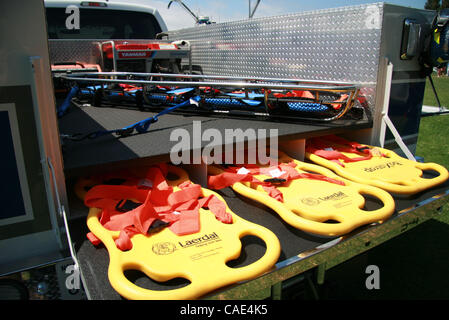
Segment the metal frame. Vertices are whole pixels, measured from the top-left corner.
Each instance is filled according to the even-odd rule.
[[[262,77],[243,77],[215,75],[201,75],[179,74],[149,73],[115,72],[87,72],[85,73],[68,74],[60,77],[67,80],[92,82],[109,83],[147,84],[150,85],[167,85],[184,87],[195,86],[217,85],[222,86],[227,86],[235,88],[256,89],[262,89],[266,88],[273,89],[290,89],[305,90],[309,89],[316,90],[327,90],[331,91],[340,90],[354,90],[359,88],[359,86],[348,82],[295,79],[270,78]],[[151,77],[183,79],[197,79],[220,80],[225,80],[228,82],[208,81],[210,82],[200,81],[162,81],[129,79],[131,77],[136,77],[147,78]],[[96,78],[96,76],[111,77],[111,79],[101,78]],[[115,79],[120,76],[124,77],[128,77],[128,79]]]
[[[390,96],[391,87],[393,71],[393,64],[385,57],[384,64],[386,65],[385,70],[385,77],[383,85],[384,85],[384,90],[382,90],[384,94],[382,98],[382,103],[378,117],[380,117],[380,126],[378,134],[373,134],[373,137],[379,137],[379,143],[381,147],[384,147],[385,141],[386,128],[389,128],[401,150],[410,161],[416,161],[416,160],[412,153],[405,144],[403,140],[392,122],[388,115]]]
[[[325,118],[304,117],[310,120],[325,121],[331,121],[340,118],[348,112],[354,105],[359,92],[359,86],[345,82],[292,79],[262,78],[246,77],[231,77],[212,75],[163,74],[155,73],[110,72],[100,72],[96,73],[85,73],[67,74],[59,77],[63,79],[74,82],[80,82],[96,84],[124,84],[137,85],[145,87],[163,86],[174,87],[193,87],[198,90],[201,87],[208,87],[234,89],[242,89],[248,98],[248,90],[262,90],[264,97],[264,103],[267,116],[271,115],[269,109],[269,101],[275,99],[270,96],[271,90],[305,90],[316,92],[316,99],[318,99],[319,93],[323,92],[330,93],[347,93],[348,97],[341,104],[340,111],[335,115]],[[281,114],[275,114],[276,117],[285,117]],[[299,99],[292,98],[287,99],[294,101]],[[158,78],[163,80],[153,80],[153,77]],[[293,114],[290,118],[295,118]],[[125,79],[117,79],[121,77]]]
[[[36,122],[40,151],[41,163],[44,175],[44,179],[50,212],[49,213],[58,244],[61,249],[65,249],[68,245],[63,242],[60,227],[62,215],[61,204],[68,206],[64,173],[63,170],[63,161],[60,142],[55,136],[53,132],[59,132],[57,125],[55,113],[50,112],[49,108],[55,108],[54,101],[48,91],[49,88],[45,80],[49,74],[44,71],[43,60],[40,56],[30,57],[30,64],[33,74],[34,80],[32,84],[34,107],[34,111],[36,115]]]

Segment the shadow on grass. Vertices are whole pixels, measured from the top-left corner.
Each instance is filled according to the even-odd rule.
[[[322,299],[335,300],[348,299],[361,300],[388,299],[411,300],[449,299],[449,278],[448,274],[449,268],[449,225],[435,219],[431,219],[409,231],[371,250],[327,271],[325,283],[322,287]],[[380,289],[366,289],[365,280],[372,274],[364,272],[369,265],[375,265],[379,268],[380,280]]]

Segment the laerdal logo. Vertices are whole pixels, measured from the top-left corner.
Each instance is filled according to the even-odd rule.
[[[152,250],[155,254],[160,255],[166,255],[172,253],[176,250],[176,246],[174,243],[168,242],[158,242],[160,243],[156,243],[152,246]]]
[[[305,198],[301,199],[301,201],[304,205],[305,204],[309,206],[315,206],[319,204],[321,202],[318,199],[310,197]]]
[[[347,195],[341,191],[330,194],[331,195],[325,196],[314,198],[310,197],[302,198],[301,201],[302,203],[307,205],[310,206],[314,206],[318,205],[322,201],[337,201],[348,197],[348,195]]]
[[[399,162],[395,161],[391,161],[393,162],[388,162],[384,164],[382,164],[372,167],[367,167],[363,169],[366,172],[373,172],[379,170],[388,168],[392,168],[396,166],[402,166],[403,164]]]
[[[342,199],[348,197],[348,195],[347,195],[341,191],[340,191],[324,197],[319,197],[318,199],[322,201],[325,201],[334,200],[334,201]]]
[[[185,241],[181,242],[180,240],[178,243],[182,248],[191,247],[189,246],[197,245],[201,243],[207,242],[220,239],[218,235],[214,232],[210,234],[206,234],[200,237]]]

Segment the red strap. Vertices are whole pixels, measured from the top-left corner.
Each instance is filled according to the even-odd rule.
[[[123,251],[126,251],[132,249],[132,246],[131,237],[139,232],[131,225],[128,226],[124,227],[120,232],[119,237],[115,241],[117,248]]]
[[[293,90],[284,94],[282,93],[273,93],[273,96],[277,98],[290,97],[304,98],[315,99],[315,95],[310,92],[311,91],[301,90]]]
[[[90,242],[95,246],[98,246],[101,242],[101,240],[96,237],[92,232],[88,232],[90,233],[87,233],[87,237]]]
[[[368,160],[372,158],[372,155],[370,149],[356,142],[349,141],[340,137],[334,135],[330,135],[324,137],[308,139],[306,145],[306,151],[316,155],[334,162],[344,167],[344,164],[340,160],[344,162],[354,162]],[[358,157],[350,158],[341,153],[342,152],[352,153],[354,154],[365,155]],[[338,143],[338,146],[334,145]]]
[[[181,205],[191,200],[195,200],[200,197],[202,193],[200,185],[194,184],[187,182],[178,186],[182,189],[180,191],[169,194],[167,198],[167,201],[170,206],[176,210],[178,209],[182,210],[183,209]]]
[[[226,211],[226,206],[224,202],[223,202],[214,195],[210,195],[207,197],[203,198],[199,200],[199,203],[201,207],[208,207],[210,211],[212,211],[218,220],[224,223],[228,224],[232,223],[232,216],[228,213]]]
[[[136,186],[117,185],[99,185],[90,189],[85,196],[85,204],[90,207],[96,207],[102,209],[100,222],[107,230],[120,231],[119,237],[114,241],[120,250],[128,250],[132,248],[131,237],[138,233],[147,234],[150,227],[155,220],[160,220],[170,224],[169,229],[178,235],[195,233],[200,230],[199,209],[207,206],[211,212],[215,214],[216,218],[224,223],[232,223],[232,216],[226,212],[225,204],[213,195],[201,199],[202,191],[200,186],[189,182],[178,185],[181,190],[174,192],[165,179],[164,167],[152,167],[145,176],[153,182],[153,187],[149,189],[140,189]],[[119,212],[119,203],[124,199],[132,199],[141,204],[134,209],[126,212]],[[100,241],[90,232],[87,237],[95,246]]]
[[[325,136],[321,139],[333,142],[339,144],[343,146],[347,146],[351,148],[351,150],[355,150],[364,153],[369,153],[369,149],[365,149],[361,151],[359,151],[358,147],[363,147],[363,145],[362,145],[357,142],[347,140],[341,137],[339,137],[335,135],[327,135],[329,136]]]
[[[218,175],[208,177],[208,186],[213,189],[219,190],[225,188],[234,184],[238,182],[247,182],[260,183],[260,181],[254,178],[252,173],[244,174],[240,174],[232,172],[226,172],[226,171]]]
[[[283,203],[283,197],[282,192],[277,189],[271,182],[260,181],[253,176],[261,174],[266,175],[271,175],[271,172],[276,169],[283,173],[277,178],[287,181],[298,179],[311,179],[329,182],[341,185],[346,185],[342,181],[324,176],[320,174],[304,173],[300,173],[295,169],[297,165],[294,161],[287,163],[281,163],[280,165],[263,168],[250,166],[244,168],[248,171],[242,174],[238,172],[243,168],[235,167],[226,168],[223,173],[213,176],[208,176],[208,186],[213,189],[222,189],[226,187],[231,186],[235,183],[240,182],[250,182],[261,186],[267,192],[269,196]]]
[[[199,217],[199,204],[190,210],[185,210],[179,213],[179,219],[173,222],[173,223],[169,228],[171,231],[180,236],[193,233],[199,232],[200,228]]]
[[[268,194],[271,197],[278,201],[283,203],[284,201],[282,192],[274,186],[262,186],[262,187]]]
[[[95,186],[88,191],[85,196],[84,202],[86,206],[91,207],[114,209],[117,203],[112,203],[111,200],[116,200],[117,202],[123,199],[134,199],[141,203],[145,201],[149,190],[139,189],[135,186],[113,185],[99,185]]]
[[[338,102],[342,102],[345,101],[348,97],[348,95],[346,94],[342,94],[338,99],[334,101],[336,103],[332,103],[331,106],[336,110],[340,109],[342,106],[342,104]]]
[[[128,84],[119,84],[119,85],[123,90],[127,92],[131,92],[139,90],[142,90],[142,87],[137,86]]]

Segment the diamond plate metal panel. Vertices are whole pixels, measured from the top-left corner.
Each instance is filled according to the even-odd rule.
[[[51,63],[62,62],[73,62],[77,61],[86,63],[91,64],[95,64],[99,63],[101,55],[98,44],[98,41],[86,40],[49,40],[49,49],[50,61]]]
[[[170,40],[189,40],[192,46],[192,64],[201,66],[205,74],[215,74],[231,76],[242,76],[280,78],[292,78],[333,81],[343,81],[372,84],[376,82],[379,59],[383,3],[373,4],[322,10],[271,17],[222,23],[173,31],[169,33]]]

